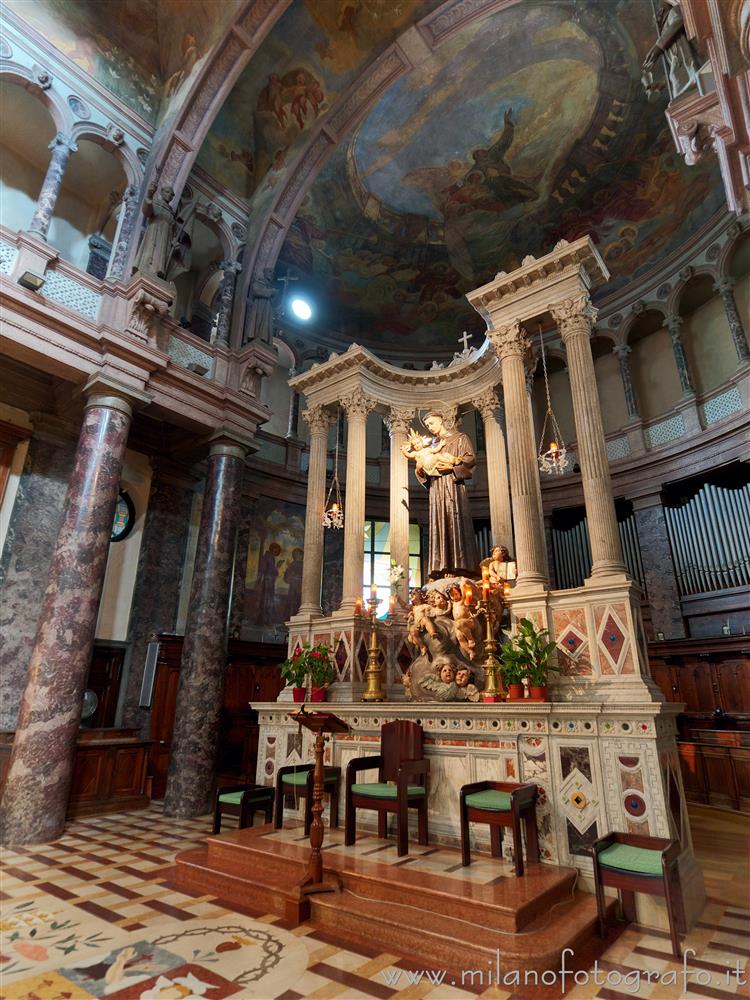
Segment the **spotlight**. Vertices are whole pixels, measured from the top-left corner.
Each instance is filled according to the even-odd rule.
[[[291,309],[294,315],[300,320],[307,321],[312,317],[312,309],[308,302],[300,298],[294,298],[291,303]]]
[[[17,279],[18,283],[26,288],[36,292],[40,290],[45,281],[45,277],[35,274],[34,272],[27,270]]]

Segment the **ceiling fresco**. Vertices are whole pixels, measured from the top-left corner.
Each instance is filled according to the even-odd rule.
[[[468,26],[383,96],[347,143],[341,145],[312,186],[289,233],[280,258],[281,269],[290,266],[322,304],[321,317],[343,334],[374,346],[388,337],[404,347],[454,349],[463,328],[481,330],[483,325],[463,297],[466,291],[519,264],[523,255],[549,252],[557,240],[591,233],[613,274],[608,292],[651,267],[724,204],[714,161],[689,170],[675,153],[660,104],[647,104],[640,85],[640,61],[652,42],[653,24],[644,3],[583,1],[518,6]]]
[[[186,91],[186,85],[196,72],[241,5],[240,0],[133,0],[4,0],[5,4],[45,37],[53,45],[120,100],[151,124],[155,124]]]

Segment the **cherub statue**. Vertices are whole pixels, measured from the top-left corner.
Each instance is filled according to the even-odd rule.
[[[456,638],[461,648],[471,661],[476,652],[476,638],[474,632],[474,615],[469,605],[466,604],[463,591],[460,586],[453,586],[450,590],[450,596],[452,603],[452,611]]]
[[[501,585],[507,581],[515,581],[517,573],[515,561],[511,559],[508,549],[503,546],[496,546],[492,548],[491,556],[487,559],[481,561],[481,567],[487,566],[489,582],[494,586]]]
[[[458,700],[458,686],[456,682],[456,665],[453,657],[445,656],[436,659],[434,665],[434,673],[423,677],[420,685],[425,689],[432,692],[438,701],[453,701]]]
[[[423,641],[422,630],[427,631],[430,635],[435,636],[436,632],[435,626],[432,620],[433,612],[432,606],[428,603],[422,590],[416,589],[412,595],[411,609],[407,620],[408,630],[406,638],[413,645],[417,647],[422,655],[426,655],[428,651]]]
[[[479,690],[474,682],[474,676],[467,667],[459,666],[455,674],[455,682],[458,689],[457,700],[467,700],[473,702],[478,702],[480,698],[480,694]]]
[[[402,446],[402,454],[409,459],[414,459],[417,467],[427,476],[436,476],[447,468],[451,468],[453,463],[446,464],[445,457],[440,455],[445,443],[441,440],[436,441],[432,437],[420,435],[418,431],[410,429],[408,435],[408,440]]]

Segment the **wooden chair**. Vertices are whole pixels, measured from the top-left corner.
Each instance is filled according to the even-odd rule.
[[[683,900],[678,868],[678,859],[681,849],[677,840],[616,832],[612,832],[597,839],[591,847],[593,862],[600,937],[606,937],[607,929],[604,887],[613,887],[620,891],[624,919],[629,922],[635,922],[635,891],[665,897],[673,955],[678,961],[682,958],[678,931],[686,931]]]
[[[509,782],[480,781],[462,787],[460,791],[460,813],[462,866],[471,864],[470,849],[469,822],[489,823],[491,852],[494,857],[502,857],[502,832],[505,827],[511,828],[513,832],[515,875],[520,876],[524,874],[521,820],[525,823],[527,861],[537,863],[539,859],[538,834],[536,815],[537,786],[533,784],[521,784]]]
[[[275,792],[272,787],[253,784],[243,784],[219,787],[216,791],[215,799],[213,833],[219,833],[221,829],[221,820],[222,814],[238,816],[240,829],[253,825],[255,812],[262,810],[265,814],[266,822],[271,822],[272,818]]]
[[[429,761],[423,757],[423,732],[420,724],[404,720],[398,720],[382,725],[380,755],[357,758],[348,763],[346,775],[345,845],[354,845],[356,837],[356,809],[369,809],[378,811],[378,838],[387,837],[387,820],[389,812],[395,812],[397,819],[397,852],[400,857],[408,853],[408,809],[418,810],[418,841],[420,845],[428,845],[427,787],[426,783],[429,772]],[[362,783],[356,781],[358,773],[378,768],[378,781]]]
[[[305,765],[287,766],[280,768],[277,774],[274,825],[277,829],[283,826],[284,797],[288,795],[305,798],[304,830],[305,835],[309,835],[312,818],[314,763]],[[341,767],[324,767],[324,793],[330,795],[330,829],[338,827],[340,779],[341,775]]]

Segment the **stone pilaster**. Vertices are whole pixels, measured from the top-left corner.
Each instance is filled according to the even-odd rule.
[[[121,210],[108,266],[107,278],[113,281],[122,281],[125,277],[125,267],[130,247],[134,236],[136,220],[140,219],[138,189],[135,185],[128,185],[123,193]]]
[[[614,345],[612,352],[618,360],[620,373],[625,397],[628,415],[629,419],[634,420],[639,419],[639,412],[630,367],[629,358],[632,349],[627,345]]]
[[[694,396],[695,392],[685,352],[681,334],[682,318],[676,315],[668,315],[665,320],[666,327],[669,332],[683,396],[687,397]]]
[[[50,223],[52,219],[56,202],[60,192],[65,171],[71,153],[77,151],[77,147],[72,138],[58,132],[48,146],[52,154],[37,202],[34,214],[29,227],[29,231],[46,240]]]
[[[723,276],[717,280],[714,286],[721,296],[734,346],[737,354],[739,365],[743,366],[750,362],[750,349],[747,338],[737,306],[734,294],[735,279],[730,276]]]
[[[328,435],[333,419],[331,413],[323,405],[313,405],[302,413],[310,429],[310,451],[308,472],[301,601],[298,616],[321,617],[321,591],[324,544],[324,529],[322,519],[324,513]]]
[[[654,632],[661,631],[666,639],[684,638],[686,633],[684,620],[680,612],[680,600],[664,511],[658,498],[649,506],[636,506],[634,513],[640,549],[644,555],[643,562],[644,579]]]
[[[505,438],[499,420],[500,404],[494,389],[476,400],[474,404],[482,418],[485,444],[490,521],[493,546],[505,546],[511,554],[514,550],[513,539],[511,505]]]
[[[217,440],[210,449],[206,483],[177,694],[173,740],[164,805],[165,815],[187,818],[203,815],[210,807],[215,768],[226,661],[227,619],[237,526],[239,521],[245,447],[230,440]]]
[[[366,487],[366,426],[367,416],[374,403],[358,388],[340,400],[347,416],[346,479],[344,532],[344,570],[342,600],[338,614],[353,614],[357,597],[362,593],[364,562],[364,530]]]
[[[518,570],[518,586],[534,588],[546,587],[547,581],[545,570],[544,533],[537,498],[538,478],[536,451],[529,402],[526,388],[525,359],[531,348],[527,335],[518,322],[487,331],[501,362],[510,471],[510,482],[515,540],[515,553]]]
[[[404,578],[392,591],[406,603],[408,597],[409,565],[409,491],[408,460],[402,451],[414,412],[412,408],[400,408],[392,407],[385,423],[390,435],[390,555],[392,560],[404,568]]]
[[[551,311],[558,325],[567,354],[576,431],[577,446],[592,554],[592,577],[626,573],[615,511],[600,404],[590,343],[591,327],[595,313],[590,304],[588,294],[584,293],[552,306]]]
[[[4,844],[44,843],[58,838],[63,832],[80,722],[82,697],[89,668],[123,460],[133,410],[126,398],[109,394],[98,387],[88,398],[41,612],[19,715],[0,816],[1,839]]]
[[[226,259],[221,262],[219,266],[224,273],[219,288],[219,305],[216,340],[217,343],[228,345],[230,335],[232,312],[237,275],[241,270],[242,264],[238,261]]]

